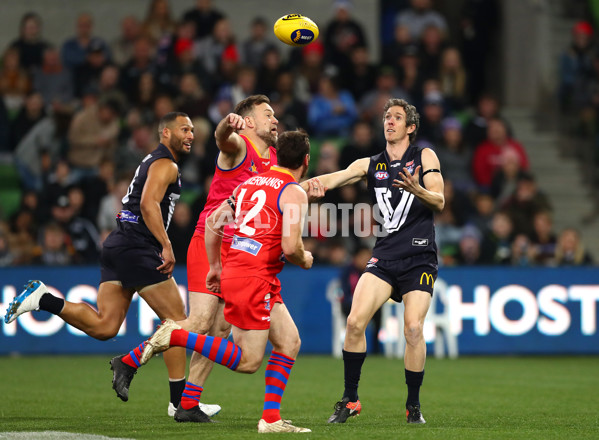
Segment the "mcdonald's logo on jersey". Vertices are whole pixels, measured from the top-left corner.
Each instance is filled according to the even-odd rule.
[[[376,171],[381,170],[387,170],[387,164],[385,163],[377,163],[375,169]]]
[[[434,287],[434,278],[432,274],[429,274],[425,272],[423,272],[420,279],[420,285],[424,284],[423,283],[423,279],[426,280],[426,285],[429,285],[429,283],[431,287]]]

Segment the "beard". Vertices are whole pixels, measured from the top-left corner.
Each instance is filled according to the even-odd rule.
[[[267,146],[271,146],[275,147],[276,146],[276,142],[278,138],[278,133],[273,133],[272,131],[268,131],[264,130],[263,132],[258,132],[257,134],[259,138],[263,140],[266,144]]]

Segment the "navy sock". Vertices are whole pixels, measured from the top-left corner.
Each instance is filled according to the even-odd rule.
[[[408,390],[408,397],[407,395],[406,405],[418,406],[420,405],[419,398],[419,392],[423,381],[424,371],[418,372],[410,371],[406,369],[405,374],[406,382]]]
[[[186,379],[183,378],[179,380],[169,380],[170,396],[170,402],[177,408],[180,403],[182,394],[185,388],[186,383]]]
[[[39,305],[41,310],[47,311],[53,314],[58,315],[62,312],[63,308],[64,308],[65,300],[54,296],[49,293],[44,293],[40,299]]]
[[[348,352],[343,350],[344,369],[345,387],[343,397],[348,397],[351,402],[354,402],[358,400],[358,396],[357,391],[361,373],[361,369],[366,356],[366,352],[362,352],[358,353],[354,352]]]

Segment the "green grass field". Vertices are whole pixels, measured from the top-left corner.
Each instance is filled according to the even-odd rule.
[[[393,438],[426,439],[599,439],[599,357],[468,357],[455,360],[428,359],[424,386],[421,393],[422,411],[428,423],[420,427],[405,424],[405,388],[402,361],[373,356],[367,358],[362,375],[360,396],[363,406],[362,414],[342,425],[329,425],[325,422],[343,391],[342,361],[324,356],[300,356],[294,368],[283,400],[282,415],[298,425],[311,428],[313,432],[304,436],[316,439],[386,439]],[[223,407],[214,424],[178,424],[167,416],[168,390],[165,367],[161,359],[154,359],[136,375],[131,386],[129,403],[120,402],[111,388],[110,356],[36,356],[32,357],[0,357],[1,390],[0,417],[0,439],[6,438],[6,432],[33,431],[57,431],[139,439],[236,439],[257,438],[256,426],[261,414],[263,394],[263,369],[252,376],[237,374],[216,365],[201,398],[205,403],[218,403]],[[275,437],[291,434],[269,434]]]

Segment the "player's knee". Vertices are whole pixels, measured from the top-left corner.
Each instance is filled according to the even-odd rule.
[[[94,338],[99,340],[104,341],[114,338],[118,333],[119,327],[104,325],[87,333],[88,335]]]
[[[225,322],[221,325],[217,326],[218,327],[214,329],[213,328],[211,333],[213,333],[212,336],[215,336],[227,339],[231,332],[231,325]]]
[[[416,320],[412,322],[408,321],[405,323],[404,330],[405,337],[408,344],[416,344],[422,339],[423,335],[423,328],[420,322]]]
[[[350,313],[350,314],[347,319],[347,327],[346,332],[352,334],[360,334],[364,332],[366,327],[363,322],[359,319],[358,319]]]
[[[246,358],[241,361],[235,371],[241,373],[252,374],[256,372],[260,367],[263,359],[251,358]]]

